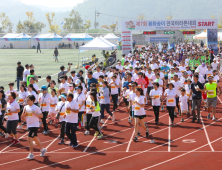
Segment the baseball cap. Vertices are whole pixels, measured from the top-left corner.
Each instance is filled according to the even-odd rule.
[[[139,61],[136,61],[136,63],[139,63]]]
[[[47,86],[43,85],[42,87],[41,85],[41,90],[44,91],[48,90],[47,89]]]
[[[67,99],[65,95],[63,94],[59,96],[60,100],[63,96],[63,98]]]
[[[60,76],[59,80],[60,78],[60,80],[66,78],[64,76]]]
[[[81,82],[78,78],[75,83],[77,85],[81,83]]]

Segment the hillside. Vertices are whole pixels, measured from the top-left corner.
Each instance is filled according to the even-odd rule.
[[[100,27],[107,24],[109,25],[115,23],[117,17],[119,22],[118,26],[120,30],[122,20],[131,19],[136,19],[138,14],[144,14],[147,19],[166,19],[167,14],[171,13],[174,19],[194,19],[209,18],[213,15],[216,17],[222,15],[221,7],[222,5],[222,0],[214,0],[210,1],[206,0],[165,0],[167,1],[159,0],[154,1],[152,0],[142,0],[138,1],[132,0],[93,0],[86,0],[73,8],[81,14],[83,20],[91,20],[92,28],[94,28],[93,24],[95,19],[95,7],[97,12],[101,13],[97,18]],[[27,19],[25,14],[28,10],[34,12],[34,16],[36,20],[47,24],[45,16],[46,12],[54,12],[53,9],[48,8],[48,9],[44,7],[42,11],[38,6],[25,5],[18,0],[8,0],[6,1],[0,0],[0,12],[5,12],[6,14],[14,24],[14,30],[19,20],[23,21]],[[64,17],[68,17],[70,11],[65,12],[55,12],[56,23],[60,24]],[[58,9],[55,10],[58,11]]]

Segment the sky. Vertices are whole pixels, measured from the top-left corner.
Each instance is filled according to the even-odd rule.
[[[23,3],[29,5],[39,5],[49,7],[68,7],[72,6],[73,7],[79,3],[81,3],[85,0],[36,0],[38,1],[34,0],[19,0]]]

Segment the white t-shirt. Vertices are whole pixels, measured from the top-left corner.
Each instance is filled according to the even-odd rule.
[[[142,115],[146,115],[144,108],[145,107],[142,107],[137,104],[135,104],[135,108],[134,115],[139,115],[137,116]],[[138,96],[135,97],[135,101],[136,101],[140,104],[145,104],[144,97],[145,99],[145,96],[141,96],[141,94],[138,98]]]
[[[45,94],[41,93],[39,95],[40,102],[39,100],[40,104],[39,102],[40,106],[40,107],[42,111],[43,112],[49,112],[50,108],[50,104],[52,99],[50,98],[52,98],[50,94],[48,93]]]
[[[26,109],[26,120],[27,126],[28,128],[33,127],[39,127],[39,117],[38,117],[32,113],[33,111],[37,114],[41,114],[41,111],[39,107],[33,104],[32,106],[26,105],[24,108],[25,111]]]
[[[215,75],[213,79],[213,82],[218,83],[218,82],[220,79],[218,75]]]
[[[94,72],[92,76],[93,78],[97,79],[98,82],[98,80],[100,75],[104,75],[103,72]]]
[[[28,95],[29,94],[25,91],[21,92],[20,90],[18,97],[18,103],[20,104],[24,103],[25,100]]]
[[[179,69],[180,72],[185,72],[186,70],[186,66],[180,66]]]
[[[152,87],[153,85],[151,81],[151,78],[153,74],[152,73],[150,74],[145,75],[148,77],[149,81],[148,87]]]
[[[10,92],[14,92],[17,96],[17,91],[13,89],[11,90],[7,90],[5,94],[6,95],[6,99],[8,99],[8,94],[9,96]]]
[[[90,109],[90,105],[92,100],[91,99],[90,94],[89,96],[90,92],[89,90],[86,95],[87,96],[86,99],[86,113],[88,114],[92,114],[88,112],[91,110]]]
[[[84,94],[83,93],[79,94],[80,93],[75,93],[74,98],[73,100],[77,102],[78,103],[79,109],[80,112],[84,112],[85,111],[85,102],[86,98]],[[83,106],[80,108],[80,104],[81,106],[83,102],[84,102]]]
[[[67,108],[70,108],[74,110],[79,110],[79,108],[78,103],[73,100],[74,101],[68,102],[69,101],[65,102],[66,114],[66,122],[71,123],[78,123],[78,113],[75,113],[71,111],[68,111]]]
[[[171,82],[174,84],[174,89],[176,90],[177,96],[180,96],[181,92],[179,89],[179,88],[183,87],[183,84],[179,81],[176,82],[174,81]]]
[[[62,122],[67,120],[63,117],[65,115],[66,111],[65,104],[64,106],[65,102],[59,101],[61,102],[58,102],[55,109],[59,111],[57,112],[60,112],[59,122]],[[62,109],[60,108],[62,107]],[[60,110],[61,109],[61,112]]]
[[[20,107],[16,100],[13,100],[15,101],[10,104],[9,103],[8,101],[7,103],[6,110],[9,111],[7,110],[13,111],[17,111],[15,110],[20,109]],[[13,113],[9,114],[8,112],[8,120],[19,120],[18,113]]]
[[[28,92],[30,91],[26,92],[29,94],[27,95],[34,95],[35,97],[35,102],[33,103],[37,103],[38,98],[36,92],[34,91]]]
[[[38,93],[39,89],[39,88],[37,84],[35,83],[34,82],[33,86]]]
[[[215,64],[214,62],[212,63],[211,64],[214,71],[216,69],[217,70],[218,65],[217,61]]]
[[[118,88],[114,85],[117,84],[115,85],[119,85],[119,83],[116,79],[114,83],[116,84],[112,84],[111,85],[111,95],[118,94]],[[111,83],[114,81],[112,79]]]
[[[160,102],[161,104],[160,99],[162,95],[162,91],[161,91],[157,89],[158,90],[152,89],[150,92],[149,96],[152,97],[156,97],[156,99],[152,99],[152,106],[160,106]]]
[[[59,88],[60,89],[64,88],[66,90],[61,91],[61,95],[63,93],[68,93],[69,88],[69,84],[65,82],[64,84],[62,83],[60,83]]]
[[[56,113],[55,109],[58,102],[58,97],[57,96],[53,97],[51,95],[50,106],[50,113]]]
[[[78,78],[79,77],[74,76],[76,77],[72,77],[74,84]]]
[[[187,101],[189,97],[186,95],[182,96],[181,94],[179,98],[181,110],[183,111],[187,111],[188,109],[188,101]]]
[[[133,91],[129,93],[129,101],[133,101],[131,102],[135,101],[135,97],[137,96],[136,93],[134,93]],[[135,105],[132,105],[132,111],[135,111]]]
[[[25,81],[27,81],[27,76],[30,75],[30,71],[27,69],[25,69],[23,73],[23,81],[27,82]]]
[[[100,112],[101,111],[95,111],[91,113],[93,117],[97,117],[101,115]],[[91,100],[90,107],[92,107],[94,110],[97,109],[97,106],[95,106],[95,102]]]
[[[122,65],[118,65],[117,64],[116,69],[119,69],[121,72],[123,70],[123,66]]]
[[[176,96],[177,94],[175,89],[169,90],[170,89],[166,89],[164,95],[167,95],[166,101],[166,105],[169,106],[176,106]]]
[[[191,84],[189,89],[189,85],[187,83],[184,88],[185,88],[186,92],[186,96],[188,96],[189,98],[191,88]],[[192,100],[192,94],[189,99],[190,100]]]
[[[159,87],[162,86],[163,86],[163,80],[159,79],[160,80],[156,79],[155,78],[154,82],[158,82],[160,86],[159,85],[158,90],[160,90],[162,92],[163,87]]]
[[[208,77],[213,75],[213,70],[209,70],[207,69],[205,73],[206,75],[206,81],[208,81]]]

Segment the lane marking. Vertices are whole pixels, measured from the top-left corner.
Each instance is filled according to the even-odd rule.
[[[205,125],[202,118],[201,113],[200,116],[202,123],[203,127],[206,137],[208,143],[210,148],[211,148],[211,151],[215,151],[214,150],[209,139],[209,137],[207,131],[205,127]]]
[[[60,135],[52,141],[45,149],[47,149],[58,139]]]
[[[134,128],[133,132],[129,141],[128,144],[126,151],[127,152],[129,152],[129,149],[133,139],[135,132],[135,128]]]
[[[94,136],[93,138],[84,150],[83,152],[86,152],[89,147],[93,141],[94,141],[97,136]],[[106,123],[110,117],[111,116],[109,116],[101,127],[101,130]],[[100,123],[100,122],[99,121],[99,123]]]
[[[197,141],[194,139],[185,139],[181,142],[186,143],[195,143]]]
[[[217,96],[218,100],[219,98],[220,103],[222,103],[221,99]]]
[[[152,168],[165,163],[176,159],[188,154],[193,152],[204,147],[208,145],[209,144],[204,144],[206,145],[202,145],[202,146],[192,150],[180,155],[173,158],[167,160],[154,165],[148,167],[141,170],[144,170]],[[222,139],[222,137],[219,138],[211,142],[212,143],[213,143],[221,139]]]
[[[168,152],[170,152],[171,148],[171,137],[170,124],[171,120],[170,122],[170,116],[169,118],[169,122],[168,135]]]

